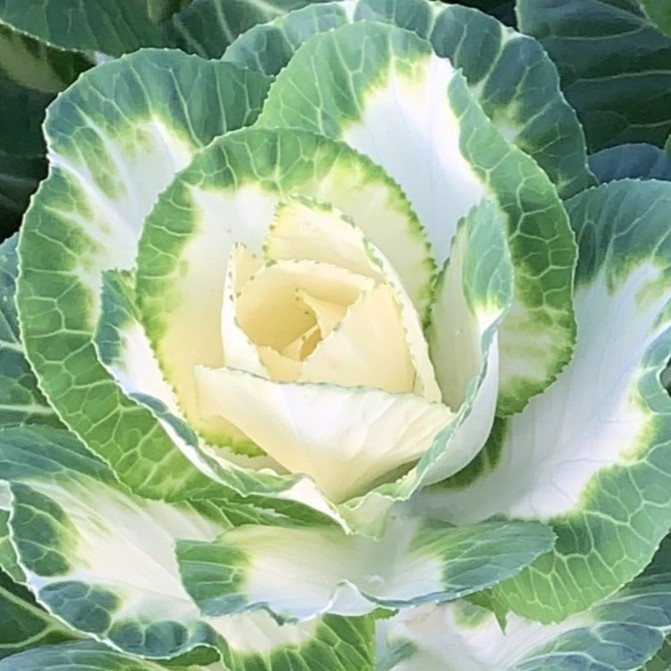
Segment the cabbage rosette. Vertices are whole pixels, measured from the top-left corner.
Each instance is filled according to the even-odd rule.
[[[671,404],[658,379],[671,347],[665,291],[671,258],[664,222],[671,192],[663,183],[620,182],[593,189],[580,124],[558,90],[556,72],[538,44],[474,10],[424,1],[361,0],[312,4],[244,32],[217,61],[151,48],[93,68],[51,104],[45,126],[51,171],[31,203],[20,238],[3,244],[2,376],[15,381],[1,407],[0,567],[32,595],[55,631],[96,639],[8,657],[2,671],[70,664],[71,669],[182,667],[255,671],[289,669],[545,669],[554,647],[569,650],[586,630],[596,637],[604,620],[615,642],[626,636],[620,589],[648,566],[671,522],[663,494],[671,483],[670,430],[664,423]],[[671,624],[668,608],[649,621],[637,649],[642,664],[656,652]],[[645,573],[627,587],[631,602],[644,609],[650,594]],[[663,547],[652,566],[660,595],[671,590]],[[497,652],[482,651],[482,637],[497,641]]]

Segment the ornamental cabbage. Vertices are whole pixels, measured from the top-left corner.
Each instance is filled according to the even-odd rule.
[[[0,669],[207,669],[211,671],[360,670],[550,671],[585,653],[604,668],[640,668],[660,647],[671,626],[670,546],[660,545],[671,523],[670,401],[659,379],[671,347],[668,287],[671,257],[666,220],[671,200],[669,184],[625,180],[599,186],[588,168],[581,125],[559,91],[556,71],[538,44],[475,10],[423,0],[360,0],[311,4],[243,32],[217,61],[169,50],[145,49],[90,69],[50,106],[45,126],[51,169],[26,214],[20,237],[3,244],[3,376],[17,386],[0,428],[0,565],[11,581],[31,592],[56,639],[85,638],[6,657]],[[610,666],[613,652],[626,646],[629,666]],[[631,643],[631,622],[641,634]]]

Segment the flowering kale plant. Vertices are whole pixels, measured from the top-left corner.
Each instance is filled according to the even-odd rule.
[[[72,50],[91,67],[50,104],[44,125],[49,171],[24,215],[20,233],[0,246],[0,671],[588,671],[662,670],[671,623],[671,545],[663,541],[671,524],[671,401],[660,379],[671,350],[671,185],[661,181],[605,178],[623,159],[607,148],[588,165],[585,130],[592,150],[614,145],[637,120],[618,125],[590,97],[565,87],[585,126],[562,94],[557,69],[539,42],[470,7],[419,0],[353,0],[315,3],[236,0],[210,17],[197,0],[169,23],[152,2],[154,20],[103,22],[94,1],[81,44],[65,13],[36,20],[29,5],[3,0],[0,17],[29,38]],[[543,38],[566,83],[571,59],[550,1],[520,3],[521,27]],[[212,20],[229,46],[220,59],[164,47],[193,45]]]

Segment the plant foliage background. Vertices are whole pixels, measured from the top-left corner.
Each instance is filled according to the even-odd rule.
[[[67,105],[80,106],[115,89],[115,63],[130,64],[142,82],[174,80],[173,108],[192,82],[207,78],[212,109],[221,104],[220,119],[186,108],[174,113],[199,120],[189,129],[192,158],[148,222],[139,262],[170,264],[156,252],[186,233],[188,187],[206,184],[216,162],[230,163],[233,183],[259,175],[269,147],[288,147],[273,123],[312,132],[322,122],[292,100],[292,84],[310,89],[297,57],[274,93],[270,85],[300,44],[272,42],[291,33],[283,22],[296,11],[330,3],[283,0],[0,0],[0,235],[0,451],[0,670],[239,671],[415,671],[444,668],[459,671],[661,671],[671,666],[671,545],[664,538],[671,522],[671,411],[658,379],[671,350],[667,330],[671,253],[664,227],[671,204],[671,106],[671,13],[666,0],[470,0],[463,3],[538,41],[549,59],[530,40],[515,54],[517,71],[499,64],[506,40],[501,37],[478,102],[499,129],[524,119],[526,134],[486,165],[485,126],[466,87],[452,99],[472,137],[470,159],[496,195],[499,209],[471,212],[457,233],[470,241],[486,236],[494,261],[465,256],[472,283],[489,321],[480,341],[486,358],[491,335],[512,307],[512,271],[528,310],[543,310],[568,281],[537,278],[532,263],[520,272],[522,252],[544,235],[536,253],[550,256],[537,274],[571,272],[577,250],[575,309],[579,330],[600,336],[609,357],[596,374],[588,366],[592,350],[579,344],[558,383],[526,405],[538,391],[502,384],[493,433],[484,449],[443,487],[435,484],[415,499],[416,512],[433,520],[412,530],[406,551],[390,561],[390,581],[432,570],[427,557],[444,563],[439,579],[410,593],[375,591],[354,560],[348,579],[376,608],[329,613],[328,598],[339,589],[326,569],[309,576],[314,593],[293,597],[262,583],[255,593],[247,570],[255,554],[288,570],[305,556],[321,561],[306,529],[321,528],[329,514],[365,534],[358,546],[327,530],[317,541],[337,553],[383,564],[366,513],[337,501],[336,511],[302,507],[272,480],[238,481],[204,457],[200,466],[218,473],[217,487],[185,468],[183,455],[166,457],[167,467],[154,469],[139,437],[137,452],[115,454],[113,445],[130,444],[121,422],[106,427],[103,409],[118,403],[148,433],[167,427],[191,450],[199,439],[168,407],[131,389],[121,392],[98,380],[78,396],[89,372],[77,357],[89,346],[116,381],[125,380],[124,339],[136,321],[162,328],[137,293],[146,286],[156,307],[169,295],[139,266],[137,283],[124,272],[107,271],[102,283],[102,317],[93,333],[85,333],[84,321],[32,326],[28,316],[56,297],[60,271],[39,278],[39,265],[24,265],[16,310],[18,231],[32,197],[49,170],[44,128],[52,132],[51,159],[68,157]],[[637,411],[646,421],[644,435],[631,438],[631,450],[592,480],[579,515],[550,512],[541,516],[549,526],[523,521],[515,506],[497,508],[477,486],[544,465],[543,459],[501,465],[505,446],[539,433],[564,395],[579,399],[594,377],[615,389],[629,375],[612,417],[613,437]],[[131,597],[112,569],[101,579],[74,550],[78,528],[91,529],[91,542],[118,554],[124,545],[105,544],[117,532],[91,513],[97,506],[141,517],[155,548],[172,551],[178,528],[199,527],[194,539],[175,544],[181,578],[198,616],[180,616],[181,602],[157,599],[135,618]],[[556,321],[544,389],[568,361],[574,317],[558,310],[544,315]],[[346,160],[297,131],[292,168],[319,182],[318,161],[300,163],[307,154],[338,166]],[[395,24],[421,32],[421,1],[369,2]],[[532,223],[500,239],[497,216],[534,222],[532,202],[541,204],[557,235],[535,234]],[[256,641],[266,636],[271,618],[298,624],[290,642],[255,650]],[[463,44],[451,54],[467,81],[474,47],[464,36],[471,25],[464,20]],[[557,70],[559,89],[543,109],[532,77],[552,77]],[[50,236],[50,227],[35,214],[21,245]],[[212,622],[250,612],[259,620],[219,630]],[[316,75],[337,89],[340,63],[334,58]],[[239,530],[247,524],[280,529],[281,534],[247,538]],[[109,69],[98,90],[80,75],[103,64]],[[595,293],[624,298],[592,317]],[[483,29],[480,53],[486,54],[498,29],[472,21]],[[71,514],[72,500],[56,490],[91,499],[89,507]],[[68,189],[54,182],[43,189],[55,204]],[[305,602],[320,616],[313,627],[300,622]],[[434,464],[425,459],[412,477],[431,480]],[[87,255],[86,241],[72,233],[65,244]],[[211,60],[206,73],[178,51]],[[122,90],[109,119],[126,116]],[[556,115],[556,128],[537,131],[544,115]],[[61,336],[47,349],[38,342],[61,327]],[[502,99],[511,89],[532,111]],[[63,425],[91,438],[88,451]],[[48,370],[64,361],[67,376],[56,379]],[[243,129],[231,140],[209,142],[231,129]],[[609,374],[608,364],[630,358],[628,366]],[[381,488],[379,497],[406,498],[405,493]],[[59,96],[77,81],[80,98]],[[512,71],[526,73],[521,84],[504,80]],[[238,69],[224,81],[220,60]],[[354,166],[373,181],[373,171],[351,158]],[[471,498],[459,498],[462,484],[473,485]],[[278,178],[272,188],[281,193],[292,186]],[[426,30],[423,37],[438,44],[441,36]],[[569,419],[549,427],[559,435]],[[243,130],[260,116],[257,132]],[[361,46],[374,31],[360,30]],[[583,401],[595,416],[603,409]],[[529,192],[509,195],[522,183]],[[461,650],[457,662],[445,650]],[[517,183],[505,178],[519,169]],[[153,48],[138,60],[131,54]],[[434,609],[436,599],[452,605]]]

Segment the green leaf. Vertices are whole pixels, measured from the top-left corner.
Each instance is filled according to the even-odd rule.
[[[626,144],[601,150],[590,157],[590,165],[597,178],[603,183],[626,178],[671,180],[671,156],[666,152],[658,147],[643,143],[637,144]]]
[[[567,205],[581,250],[576,279],[576,308],[578,339],[573,360],[562,372],[556,383],[520,414],[496,425],[486,450],[454,480],[425,493],[427,509],[459,524],[500,514],[551,522],[558,537],[556,549],[498,589],[515,612],[547,622],[560,620],[610,595],[645,568],[671,523],[666,497],[670,482],[671,463],[665,446],[671,438],[671,402],[659,379],[671,349],[671,311],[667,303],[671,249],[667,217],[671,202],[671,183],[624,181],[607,184],[574,197]]]
[[[0,126],[0,240],[8,237],[17,229],[30,197],[46,174],[45,147],[41,129],[46,107],[53,100],[53,95],[25,88],[8,79],[0,71],[0,99],[2,103],[3,122]]]
[[[557,186],[561,197],[567,197],[593,184],[594,180],[587,168],[584,136],[573,109],[567,104],[559,90],[557,71],[537,41],[505,28],[496,20],[477,11],[457,5],[443,5],[425,0],[357,0],[353,3],[329,3],[307,7],[250,29],[235,40],[224,54],[224,59],[274,76],[290,61],[297,49],[313,35],[324,32],[353,21],[381,21],[410,30],[431,42],[437,55],[450,59],[455,68],[461,69],[474,95],[497,128],[511,141],[535,159]]]
[[[641,669],[641,671],[667,671],[671,666],[671,639],[667,637],[662,646],[658,651],[653,658],[648,661]]]
[[[55,645],[46,645],[34,648],[0,661],[0,671],[165,671],[166,667],[149,660],[130,657],[120,652],[110,649],[99,643],[83,642]],[[189,671],[207,671],[201,667],[189,667]],[[176,671],[187,671],[182,667],[169,667]],[[224,671],[213,666],[211,671]]]
[[[429,44],[410,32],[387,25],[363,22],[341,27],[317,36],[301,47],[273,84],[259,121],[259,125],[303,129],[340,139],[377,162],[404,189],[425,228],[438,264],[444,263],[458,220],[490,192],[506,215],[507,236],[515,272],[515,296],[513,306],[500,329],[501,365],[499,413],[518,412],[531,397],[549,385],[569,358],[575,334],[571,303],[571,283],[576,250],[564,210],[550,181],[532,159],[507,141],[485,114],[461,76],[446,59],[436,58]]]
[[[385,622],[389,647],[387,658],[391,661],[384,668],[394,671],[414,671],[418,669],[440,669],[446,671],[530,671],[631,671],[638,669],[658,651],[671,627],[671,601],[670,544],[665,542],[651,566],[628,586],[591,610],[571,617],[558,625],[544,625],[512,615],[503,630],[491,612],[466,602],[402,612],[393,620]],[[647,671],[667,669],[668,666],[642,666]],[[393,659],[394,650],[399,657]]]
[[[310,4],[316,4],[327,0],[194,0],[189,6],[173,18],[168,30],[171,42],[186,51],[198,54],[206,58],[219,58],[230,43],[238,36],[254,26],[285,15],[297,9]]]
[[[308,620],[318,614],[326,612],[350,616],[372,612],[377,607],[395,609],[440,601],[450,601],[491,586],[512,575],[552,547],[554,538],[550,529],[536,523],[512,522],[491,522],[457,528],[431,521],[400,516],[391,520],[383,536],[378,540],[346,535],[341,529],[318,527],[291,530],[259,526],[245,526],[226,532],[213,543],[186,541],[177,543],[177,556],[184,585],[205,615],[218,616],[262,609],[269,611],[281,621]],[[300,582],[285,581],[301,565]]]
[[[559,69],[563,89],[569,102],[575,107],[584,126],[590,153],[616,144],[645,142],[662,147],[671,129],[671,87],[671,40],[650,23],[635,0],[519,0],[518,9],[521,30],[539,39]]]
[[[671,11],[669,11],[669,5],[663,0],[637,0],[646,15],[667,37],[671,37]]]
[[[172,15],[188,6],[192,0],[145,0],[147,12],[150,19],[155,23],[160,23],[169,19]]]
[[[29,203],[29,199],[36,190],[41,180],[46,176],[47,166],[44,158],[9,154],[0,151],[0,240],[7,238],[19,228],[22,216]]]
[[[28,648],[69,640],[76,636],[64,626],[35,603],[34,599],[28,590],[12,581],[4,572],[0,570],[0,621],[4,623],[0,629],[0,660]],[[12,668],[6,660],[7,668]],[[0,669],[4,668],[0,661]]]
[[[151,22],[142,3],[137,0],[117,0],[113,7],[104,0],[61,0],[57,2],[38,0],[0,0],[0,22],[47,44],[64,50],[99,52],[115,56],[134,51],[142,47],[166,46],[166,40],[163,30]]]
[[[448,259],[437,282],[430,324],[426,331],[431,357],[442,392],[444,402],[463,416],[462,421],[457,420],[458,428],[444,440],[444,450],[433,463],[425,457],[419,467],[423,484],[433,483],[455,474],[468,464],[483,447],[492,428],[499,391],[499,347],[497,332],[502,320],[511,307],[514,287],[512,263],[505,235],[505,215],[490,200],[482,200],[458,225]]]
[[[17,235],[0,244],[0,426],[8,426],[14,424],[49,424],[55,426],[60,424],[57,415],[47,402],[39,389],[34,375],[26,358],[20,341],[15,302],[15,285],[17,273]]]
[[[91,67],[92,63],[80,54],[51,48],[42,42],[16,32],[0,22],[0,71],[7,77],[21,86],[31,89],[48,93],[57,93],[72,83],[81,72]]]
[[[53,99],[54,95],[22,87],[0,73],[0,95],[2,102],[3,122],[0,126],[0,151],[16,156],[38,157],[43,155],[46,149],[41,127],[44,117],[46,108]]]
[[[160,192],[199,149],[220,134],[255,121],[269,82],[260,75],[218,62],[209,62],[177,52],[146,50],[88,71],[52,105],[45,127],[52,167],[26,214],[19,251],[23,271],[18,286],[18,303],[24,346],[44,392],[67,424],[80,435],[89,448],[102,456],[131,488],[154,497],[177,496],[186,490],[207,489],[213,484],[186,461],[149,414],[124,396],[98,361],[91,339],[97,323],[102,272],[109,268],[131,267],[142,222]]]

